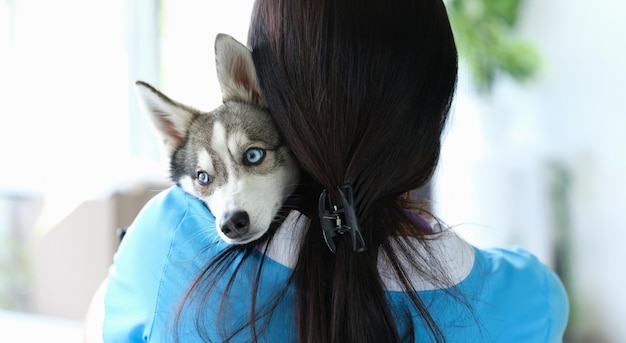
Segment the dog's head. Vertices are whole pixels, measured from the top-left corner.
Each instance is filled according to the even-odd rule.
[[[217,230],[222,239],[231,244],[244,244],[254,241],[266,233],[283,202],[294,190],[299,177],[296,163],[272,120],[258,82],[250,50],[229,36],[221,34],[216,38],[215,49],[217,72],[223,99],[222,105],[211,112],[202,112],[173,101],[146,83],[137,82],[138,94],[163,138],[170,157],[171,179],[189,193],[202,200],[215,216]]]

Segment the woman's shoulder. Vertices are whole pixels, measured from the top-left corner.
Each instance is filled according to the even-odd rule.
[[[445,279],[450,288],[443,288],[424,276],[420,269],[412,269],[412,264],[403,261],[407,276],[411,279],[414,289],[429,307],[434,317],[444,330],[447,335],[457,341],[467,341],[466,337],[483,337],[485,341],[508,342],[528,340],[544,342],[557,342],[561,340],[567,321],[569,307],[565,289],[556,274],[545,264],[529,251],[521,247],[484,249],[473,246],[451,231],[444,231],[434,235],[428,242],[428,251],[436,257],[447,275]],[[382,264],[381,274],[390,298],[395,305],[400,306],[406,301],[407,295],[394,274],[386,275],[390,268]]]
[[[148,226],[152,226],[156,224],[162,224],[158,227],[166,227],[171,230],[177,228],[170,225],[161,225],[164,224],[169,224],[182,221],[191,216],[202,217],[205,219],[214,220],[213,216],[200,200],[190,195],[178,186],[172,186],[159,192],[145,204],[134,220],[129,229],[134,230],[139,227]]]
[[[145,204],[133,221],[122,241],[117,253],[122,253],[128,250],[145,252],[153,252],[157,254],[170,254],[174,252],[171,248],[171,244],[192,244],[196,247],[201,248],[212,242],[216,241],[216,233],[214,227],[215,218],[202,201],[190,195],[176,185],[160,192]],[[127,249],[125,245],[133,245],[134,249]]]
[[[559,277],[551,268],[536,257],[533,253],[522,247],[516,246],[509,248],[496,248],[482,249],[474,247],[476,260],[472,271],[463,283],[467,289],[484,290],[486,286],[491,291],[498,290],[490,296],[499,296],[509,298],[508,303],[516,302],[527,303],[529,299],[535,298],[546,303],[551,302],[558,306],[567,306],[567,299],[565,289]],[[515,293],[525,297],[514,297]]]
[[[484,262],[497,269],[502,267],[507,268],[512,268],[520,270],[530,270],[543,269],[544,264],[532,253],[528,250],[520,246],[513,246],[508,248],[495,247],[493,248],[480,248],[474,247],[475,252],[484,259]]]
[[[561,341],[567,322],[569,311],[569,304],[566,291],[557,274],[528,250],[518,246],[509,248],[474,249],[476,258],[472,271],[460,286],[461,291],[471,299],[475,311],[479,312],[486,325],[498,328],[497,341],[527,337],[543,337],[541,341],[552,342]]]
[[[113,264],[110,268],[104,301],[105,310],[103,330],[105,338],[112,340],[129,341],[151,336],[154,323],[165,323],[182,289],[186,289],[196,276],[207,256],[214,249],[206,249],[218,245],[214,225],[214,217],[201,201],[189,195],[176,185],[158,194],[146,203],[129,228],[115,255]]]
[[[139,275],[147,280],[151,278],[157,278],[161,276],[161,270],[174,262],[191,261],[199,254],[205,253],[208,247],[219,245],[214,228],[214,217],[208,209],[200,200],[186,193],[179,186],[174,186],[161,192],[146,203],[129,228],[120,245],[114,257],[114,263],[110,272],[110,276],[125,272],[123,276],[128,277],[135,275]]]
[[[556,273],[547,265],[540,260],[532,253],[524,247],[514,246],[510,248],[493,248],[483,249],[474,247],[476,259],[472,273],[469,276],[467,282],[479,282],[479,280],[490,280],[494,283],[501,283],[507,285],[507,289],[515,290],[516,281],[520,281],[520,284],[527,288],[531,285],[541,288],[548,288],[553,287],[562,289],[563,287]]]

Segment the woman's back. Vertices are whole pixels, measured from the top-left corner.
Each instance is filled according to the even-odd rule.
[[[506,250],[502,249],[484,250],[473,248],[450,231],[436,234],[431,242],[434,250],[448,259],[443,263],[451,269],[456,287],[450,290],[434,289],[431,283],[418,274],[410,275],[423,302],[441,328],[448,342],[559,342],[562,336],[567,316],[567,300],[562,286],[554,274],[529,253],[521,249]],[[213,258],[228,245],[220,242],[214,230],[206,225],[214,219],[204,205],[175,186],[152,199],[137,218],[119,250],[110,274],[105,302],[104,341],[171,341],[175,319],[181,297],[203,268],[205,260]],[[180,340],[184,342],[223,341],[246,323],[258,264],[263,260],[263,270],[257,295],[257,306],[260,310],[271,305],[268,301],[280,295],[282,299],[270,314],[266,314],[256,323],[260,342],[297,342],[294,309],[294,287],[290,286],[285,294],[279,294],[289,281],[298,247],[298,233],[307,220],[292,213],[275,239],[275,245],[264,254],[257,249],[240,269],[227,299],[222,304],[221,296],[229,276],[234,272],[234,267],[227,272],[223,282],[218,285],[204,309],[206,337],[201,336],[195,326],[195,310],[192,305],[184,311],[179,322]],[[406,327],[404,312],[408,310],[415,326],[415,342],[430,341],[430,333],[392,274],[385,278],[386,295],[397,318],[400,334]],[[251,328],[246,328],[232,336],[232,342],[251,342]]]

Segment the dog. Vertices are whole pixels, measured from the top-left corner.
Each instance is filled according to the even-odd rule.
[[[143,105],[163,139],[169,158],[171,179],[186,192],[200,199],[214,215],[217,233],[228,244],[246,244],[261,238],[269,229],[284,201],[295,190],[299,175],[297,164],[272,119],[258,81],[250,49],[226,34],[219,34],[215,41],[215,58],[218,79],[222,94],[222,104],[211,112],[203,112],[172,100],[147,83],[136,81],[137,92]]]

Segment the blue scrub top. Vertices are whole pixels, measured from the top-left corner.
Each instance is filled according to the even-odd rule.
[[[189,195],[176,185],[155,197],[143,208],[121,243],[109,272],[105,301],[103,336],[104,342],[172,342],[173,319],[183,295],[209,260],[229,245],[219,239],[214,227],[214,217],[201,201]],[[520,248],[483,250],[473,247],[475,257],[474,264],[468,276],[456,286],[462,296],[461,301],[442,290],[419,291],[419,295],[449,342],[561,342],[568,318],[568,300],[563,286],[555,274],[530,253]],[[237,274],[237,278],[226,303],[222,304],[225,311],[222,317],[216,320],[223,284],[218,284],[204,312],[205,317],[213,321],[207,327],[209,337],[200,337],[195,327],[195,320],[187,316],[193,311],[184,311],[179,326],[180,342],[222,341],[229,328],[243,323],[242,313],[248,313],[253,273],[262,254],[258,251]],[[263,324],[267,324],[260,337],[260,342],[296,342],[294,311],[291,294],[294,290],[289,286],[286,294],[273,312]],[[263,308],[263,295],[274,295],[285,287],[291,269],[269,258],[265,258],[259,293],[258,308]],[[394,312],[403,313],[409,300],[407,293],[388,290],[387,295]],[[429,340],[419,332],[427,332],[417,313],[413,313],[416,330],[416,342]],[[231,342],[251,342],[250,330],[242,330]],[[400,333],[404,329],[399,323]]]

